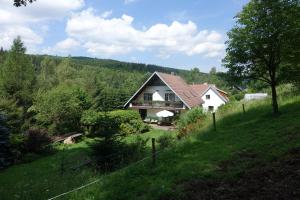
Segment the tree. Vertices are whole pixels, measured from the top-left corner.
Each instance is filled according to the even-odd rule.
[[[50,132],[57,134],[71,132],[80,130],[80,119],[83,111],[89,108],[90,104],[86,93],[80,89],[72,87],[63,86],[59,86],[48,91],[41,91],[39,92],[33,105],[30,110],[36,112],[36,118],[40,125],[49,129]]]
[[[11,154],[10,149],[9,132],[7,128],[6,127],[5,118],[4,120],[4,115],[0,113],[0,142],[1,146],[0,151],[0,169],[1,169],[8,166],[10,164],[10,160]]]
[[[70,57],[63,59],[59,65],[57,66],[56,71],[57,77],[60,84],[66,82],[73,82],[76,74],[76,70],[74,65]]]
[[[216,67],[212,67],[209,73],[211,75],[215,75],[217,72]]]
[[[299,63],[300,23],[300,8],[298,0],[252,0],[243,8],[242,12],[236,16],[237,20],[236,24],[228,34],[229,40],[226,42],[228,46],[226,50],[227,54],[223,61],[224,65],[229,69],[228,73],[237,80],[254,79],[264,81],[271,87],[272,95],[272,102],[273,114],[279,113],[277,100],[276,87],[280,81],[278,72],[281,70],[288,70],[291,68],[282,66],[288,66],[292,63]]]
[[[18,7],[23,6],[25,6],[29,3],[31,3],[37,0],[14,0],[14,6]]]
[[[48,56],[46,56],[41,62],[41,67],[40,72],[38,76],[38,85],[40,89],[49,89],[56,85],[58,81],[57,78],[55,71],[56,63],[55,61]]]
[[[35,78],[34,72],[34,68],[28,56],[25,54],[26,50],[19,36],[14,41],[6,59],[0,72],[0,88],[6,97],[13,98],[17,100],[18,105],[26,106],[30,103],[32,95],[32,91]]]

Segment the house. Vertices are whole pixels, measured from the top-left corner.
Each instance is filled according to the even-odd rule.
[[[166,110],[173,112],[174,114],[178,114],[185,111],[198,106],[202,106],[204,110],[209,111],[216,111],[218,107],[228,102],[227,93],[219,89],[215,85],[207,84],[196,84],[190,85],[185,82],[181,77],[173,74],[169,74],[158,72],[154,72],[150,77],[136,92],[126,103],[123,108],[137,109],[143,119],[148,118],[157,118],[156,114],[161,111]]]

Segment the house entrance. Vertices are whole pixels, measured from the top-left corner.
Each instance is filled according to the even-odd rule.
[[[142,119],[143,120],[146,118],[147,114],[147,110],[145,109],[139,109],[139,112]]]

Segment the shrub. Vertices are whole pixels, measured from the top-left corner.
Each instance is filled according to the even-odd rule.
[[[85,111],[84,111],[81,117],[81,119],[80,121],[83,126],[87,127],[88,131],[89,134],[94,133],[96,127],[99,126],[104,119],[103,115],[105,114],[98,112],[94,110],[87,110]]]
[[[178,138],[180,138],[188,134],[193,130],[195,126],[193,124],[201,122],[206,116],[201,107],[196,107],[180,115],[179,119],[176,124],[179,131]]]
[[[143,121],[139,120],[130,120],[129,123],[122,123],[120,126],[120,133],[126,135],[135,134],[139,134],[147,132],[152,128],[147,124],[143,123]]]
[[[141,120],[140,116],[138,112],[134,110],[115,110],[117,111],[113,111],[109,112],[109,117],[110,119],[115,121],[118,125],[121,125],[123,123],[128,123],[132,120]]]
[[[136,129],[131,125],[133,124],[126,123],[122,123],[120,126],[120,134],[123,135],[127,136],[133,134],[137,133],[136,132]]]
[[[115,137],[111,137],[104,140],[100,140],[96,143],[92,145],[92,154],[96,161],[97,166],[99,170],[104,171],[112,171],[126,165],[139,159],[144,155],[146,149],[146,145],[147,141],[139,137],[135,142],[129,144],[120,140]]]
[[[38,129],[36,128],[32,128],[34,129],[29,129],[26,134],[25,148],[27,152],[32,153],[42,153],[48,150],[49,150],[49,145],[51,142],[51,138],[50,138],[45,130]]]
[[[170,135],[164,135],[160,136],[157,140],[157,144],[158,143],[160,149],[164,149],[172,145],[174,141],[174,138]]]

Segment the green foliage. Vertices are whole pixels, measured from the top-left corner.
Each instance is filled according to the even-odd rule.
[[[180,138],[187,135],[188,134],[192,131],[193,127],[192,125],[199,122],[205,118],[206,116],[201,107],[196,107],[180,115],[179,119],[176,124],[177,127],[179,132],[178,137],[179,138]]]
[[[72,83],[76,77],[76,70],[74,64],[71,59],[72,58],[65,58],[67,59],[63,59],[59,65],[57,66],[56,71],[57,77],[60,84],[65,83]]]
[[[82,113],[86,107],[87,102],[86,101],[87,97],[81,98],[84,93],[80,89],[71,87],[61,86],[48,91],[43,91],[38,93],[37,97],[33,105],[32,110],[37,113],[36,118],[39,123],[43,126],[49,128],[52,133],[58,134],[81,130],[80,129],[80,120]]]
[[[97,164],[97,168],[104,172],[111,171],[115,170],[139,159],[145,154],[146,149],[147,139],[137,138],[137,140],[129,144],[124,142],[120,140],[115,137],[108,138],[110,139],[101,140],[96,143],[92,145],[92,154]]]
[[[81,117],[81,123],[86,126],[94,126],[98,124],[99,123],[100,113],[94,110],[88,110],[84,111]]]
[[[198,118],[199,120],[200,118],[205,116],[205,115],[201,107],[197,107],[195,108],[194,108],[185,112],[182,114],[177,122],[177,125],[180,127],[184,127],[192,123],[193,123],[197,122]]]
[[[32,128],[27,131],[26,137],[25,148],[27,152],[34,153],[42,153],[50,150],[50,148],[49,144],[51,143],[51,139],[45,130],[38,129],[36,128]]]
[[[40,71],[37,77],[37,80],[39,89],[43,90],[45,89],[49,89],[53,87],[58,84],[58,79],[55,72],[56,64],[55,60],[51,59],[50,57],[46,56],[41,62]]]
[[[113,120],[117,126],[119,126],[123,123],[130,123],[131,120],[141,120],[140,116],[138,112],[134,110],[117,110],[109,112],[108,117],[109,115],[110,120]]]
[[[34,68],[30,61],[28,56],[25,54],[26,50],[19,36],[18,38],[14,40],[13,44],[2,67],[0,70],[0,89],[4,95],[10,98],[13,98],[17,100],[18,105],[24,105],[28,106],[32,99],[32,93],[34,81],[35,80],[34,73]]]
[[[10,139],[12,155],[14,162],[16,163],[22,160],[22,158],[25,152],[25,150],[26,136],[23,134],[10,134]]]
[[[160,149],[164,149],[170,147],[175,141],[174,137],[173,137],[170,135],[164,135],[160,136],[157,140],[157,144],[158,143]]]
[[[23,122],[22,118],[23,116],[23,112],[24,112],[22,108],[17,106],[17,104],[15,100],[7,98],[8,97],[1,97],[0,100],[0,113],[4,114],[6,117],[6,122],[7,126],[12,134],[18,134],[20,133]]]
[[[140,120],[133,119],[126,123],[121,123],[120,128],[119,126],[120,132],[123,136],[124,135],[138,134],[144,133],[149,131],[152,128],[147,124],[145,124],[142,120],[138,119]]]
[[[236,82],[248,81],[250,79],[260,80],[268,84],[272,89],[272,98],[273,112],[278,114],[278,107],[276,91],[276,87],[280,82],[282,78],[286,81],[293,81],[299,79],[300,71],[296,69],[299,68],[299,53],[300,43],[299,39],[300,31],[300,5],[298,0],[251,0],[236,17],[237,21],[235,25],[228,34],[229,39],[227,42],[226,56],[223,62],[233,80]],[[288,73],[290,76],[283,75]]]
[[[4,115],[0,113],[0,142],[1,146],[0,151],[0,169],[2,169],[10,165],[11,163],[11,147],[9,137],[9,131],[6,126],[6,121],[5,123]]]

